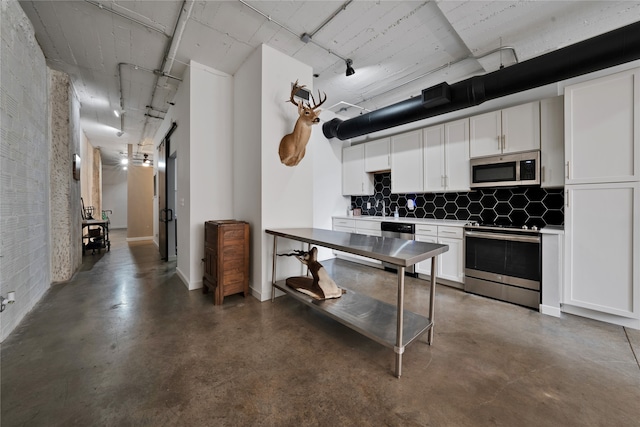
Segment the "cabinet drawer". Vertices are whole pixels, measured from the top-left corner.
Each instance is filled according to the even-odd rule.
[[[461,227],[439,226],[438,229],[438,236],[442,238],[447,238],[462,239],[463,237],[463,228]]]
[[[431,225],[419,224],[415,226],[415,234],[420,235],[430,236],[437,237],[438,233],[438,227],[435,225]]]
[[[333,227],[335,228],[336,226],[343,227],[348,227],[355,228],[355,220],[351,219],[342,219],[334,218],[333,221]]]
[[[347,227],[337,226],[334,225],[333,230],[336,231],[346,232],[350,233],[354,233],[356,232],[355,228],[351,227]]]
[[[380,231],[381,229],[381,223],[377,221],[361,220],[355,220],[356,226],[355,224],[357,231],[364,230],[375,230]]]

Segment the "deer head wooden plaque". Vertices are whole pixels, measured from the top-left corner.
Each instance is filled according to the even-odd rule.
[[[326,100],[326,93],[323,100],[318,91],[320,102],[316,104],[315,98],[311,95],[313,106],[309,104],[305,104],[301,101],[297,102],[293,96],[306,85],[299,85],[297,80],[291,91],[289,102],[297,106],[299,116],[294,127],[293,132],[284,136],[281,140],[279,147],[279,154],[281,162],[287,166],[296,166],[304,158],[306,147],[310,137],[312,125],[320,122],[319,114],[322,110],[317,110]]]

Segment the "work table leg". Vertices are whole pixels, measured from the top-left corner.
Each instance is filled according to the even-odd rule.
[[[398,265],[397,274],[398,285],[397,306],[397,322],[396,345],[393,351],[396,353],[395,360],[395,376],[400,379],[402,364],[402,355],[404,351],[403,338],[403,316],[404,312],[403,308],[404,302],[404,284],[405,268]]]

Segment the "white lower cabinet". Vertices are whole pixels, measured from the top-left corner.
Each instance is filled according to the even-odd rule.
[[[622,183],[571,185],[566,186],[565,209],[565,255],[563,311],[636,328],[640,328],[640,225],[640,182],[624,182]],[[576,312],[575,308],[585,309],[585,312]]]
[[[373,236],[381,236],[381,226],[380,222],[367,220],[345,219],[333,218],[333,230]],[[334,254],[342,258],[363,263],[370,265],[381,265],[381,262],[370,258],[339,251],[334,251]]]
[[[431,265],[432,263],[430,259],[417,263],[415,267],[415,272],[420,274],[431,275]],[[415,234],[415,240],[417,241],[431,243],[437,243],[437,237],[420,235]],[[442,255],[437,257],[439,259]]]
[[[449,246],[449,250],[437,257],[437,278],[459,283],[464,283],[464,252],[463,227],[420,225],[416,227],[415,240],[432,243],[444,244]],[[419,262],[416,266],[416,272],[422,274],[431,276],[431,260]]]

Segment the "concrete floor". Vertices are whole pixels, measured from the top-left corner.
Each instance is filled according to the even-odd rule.
[[[405,351],[402,379],[393,377],[393,352],[284,296],[272,303],[239,296],[227,297],[223,306],[213,306],[211,293],[189,292],[175,274],[175,263],[161,263],[153,243],[126,244],[123,231],[112,231],[112,252],[85,256],[82,268],[71,282],[54,286],[1,346],[1,426],[165,426],[340,426],[640,426],[640,332],[569,315],[559,319],[443,286],[437,288],[435,338],[432,347],[426,344],[424,336]],[[323,262],[338,284],[391,302],[395,300],[395,275],[339,260]],[[406,293],[407,308],[423,312],[428,300],[427,282],[409,278]]]

